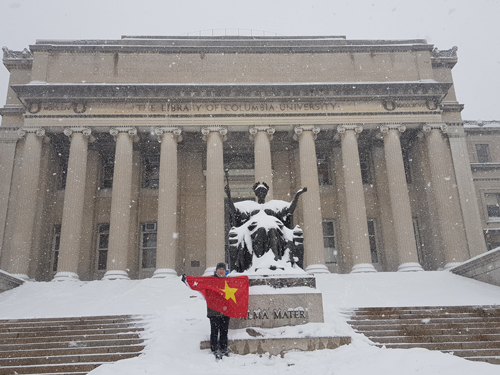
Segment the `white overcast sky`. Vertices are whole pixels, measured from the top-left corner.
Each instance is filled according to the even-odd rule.
[[[0,46],[6,46],[10,49],[21,50],[39,39],[118,39],[123,35],[181,35],[199,30],[216,29],[249,29],[270,31],[283,35],[344,35],[349,39],[403,39],[424,38],[442,51],[458,45],[458,63],[453,70],[455,86],[459,102],[466,105],[462,115],[465,120],[500,120],[500,0],[342,0],[246,0],[41,0],[0,0]],[[0,106],[5,103],[9,72],[1,65],[0,70]]]

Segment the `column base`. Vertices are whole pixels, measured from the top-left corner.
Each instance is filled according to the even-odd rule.
[[[52,282],[72,281],[80,281],[79,278],[78,274],[77,274],[73,272],[57,272],[53,279],[52,278]]]
[[[306,267],[305,271],[310,274],[325,274],[330,273],[330,272],[326,266],[327,265],[319,264],[314,264],[307,267]]]
[[[203,275],[201,276],[213,276],[215,271],[216,271],[216,268],[214,267],[208,267],[205,271]]]
[[[447,263],[444,267],[444,270],[450,270],[450,269],[455,267],[463,263],[461,262],[451,262]]]
[[[419,263],[411,262],[409,263],[404,263],[398,266],[397,272],[413,272],[424,271],[422,267]]]
[[[103,280],[130,280],[130,279],[126,271],[116,270],[110,270],[105,273],[102,279]]]
[[[175,270],[167,268],[163,268],[161,269],[156,269],[152,277],[153,278],[163,278],[171,276],[173,276],[177,277],[177,274]]]
[[[377,272],[373,265],[374,264],[368,263],[360,264],[358,264],[354,265],[350,273],[354,274],[355,273],[375,273]]]

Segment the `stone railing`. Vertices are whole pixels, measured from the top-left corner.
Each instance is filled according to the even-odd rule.
[[[21,285],[25,282],[24,281],[9,274],[1,270],[0,271],[0,293],[12,289]]]
[[[500,286],[500,247],[482,254],[462,264],[451,269],[450,271],[458,275],[495,285]]]

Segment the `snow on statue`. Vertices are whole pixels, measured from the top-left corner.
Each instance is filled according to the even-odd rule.
[[[306,187],[297,192],[292,202],[278,200],[264,201],[270,187],[265,183],[258,182],[252,187],[258,201],[245,201],[234,203],[231,198],[229,185],[225,185],[225,191],[228,197],[230,217],[232,227],[229,233],[229,248],[231,268],[238,272],[263,274],[276,273],[286,274],[295,273],[304,273],[302,267],[304,250],[303,245],[303,232],[299,226],[292,227],[293,223],[293,214],[301,194],[307,191]]]

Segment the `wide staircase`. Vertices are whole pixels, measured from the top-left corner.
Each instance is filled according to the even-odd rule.
[[[142,335],[147,325],[146,317],[138,316],[96,316],[92,317],[31,319],[0,320],[0,375],[13,374],[86,374],[102,364],[138,356],[144,348],[145,344]]]
[[[469,360],[488,362],[494,364],[500,364],[500,306],[459,306],[455,307],[408,307],[386,308],[360,308],[352,311],[349,322],[358,332],[363,334],[379,346],[384,346],[388,348],[425,348],[453,354]]]

